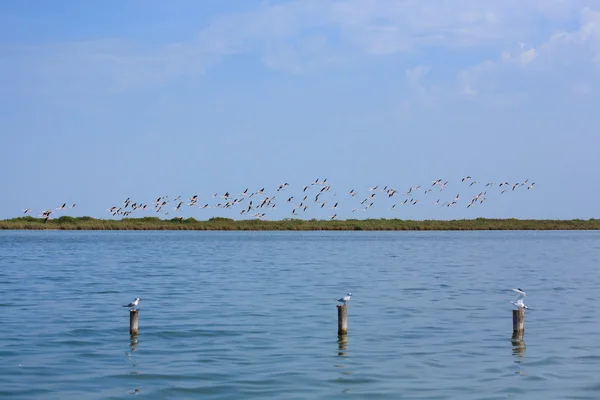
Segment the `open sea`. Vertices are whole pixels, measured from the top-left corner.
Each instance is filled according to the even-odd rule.
[[[600,397],[600,231],[347,232],[65,231],[4,231],[0,233],[0,398],[13,399],[194,399],[596,399]],[[527,291],[524,340],[512,340],[512,300],[517,299],[516,286]],[[354,295],[348,305],[348,336],[338,339],[336,300],[349,292]],[[129,310],[121,306],[140,296],[138,337],[129,338]]]

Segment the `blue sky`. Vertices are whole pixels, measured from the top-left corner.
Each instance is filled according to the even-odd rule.
[[[132,216],[254,218],[260,212],[267,219],[289,218],[302,201],[304,185],[327,178],[327,184],[310,186],[309,208],[296,218],[403,218],[407,219],[502,218],[597,218],[599,125],[600,39],[600,3],[575,0],[406,1],[364,0],[332,1],[118,1],[86,2],[65,0],[56,2],[0,2],[0,90],[2,218],[16,217],[30,207],[34,216],[49,208],[57,215],[86,215],[111,219],[108,207],[123,206],[124,198],[150,205],[157,197],[168,196],[171,202],[159,212],[137,210]],[[275,196],[276,207],[239,214],[251,199],[228,209],[212,207],[228,201],[212,195],[264,189],[254,200]],[[189,198],[195,194],[205,209],[190,205],[173,211],[175,197]],[[446,189],[423,193],[437,178],[448,182]],[[65,202],[78,206],[67,211],[54,210]],[[314,197],[323,186],[331,186],[315,204]],[[380,190],[386,186],[398,190],[392,197]],[[510,190],[502,194],[499,182],[510,182]],[[460,201],[450,207],[440,205],[458,196]],[[477,203],[467,209],[468,203],[482,191]],[[284,181],[290,184],[283,192],[275,191]],[[359,204],[374,192],[377,200]],[[460,180],[468,175],[473,186]],[[512,190],[513,183],[529,182]],[[400,204],[408,198],[418,204]]]

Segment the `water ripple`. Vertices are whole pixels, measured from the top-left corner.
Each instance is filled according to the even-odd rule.
[[[168,398],[353,399],[506,399],[595,399],[598,389],[595,367],[600,360],[600,346],[596,340],[600,311],[594,306],[600,284],[596,250],[600,233],[593,232],[56,232],[0,232],[0,309],[0,397],[15,399],[45,398],[78,399]],[[528,288],[525,338],[511,338],[511,287]],[[338,339],[335,298],[348,291],[355,294],[348,307],[349,335]],[[140,296],[140,336],[131,338],[128,333],[129,312],[120,306],[135,296]]]

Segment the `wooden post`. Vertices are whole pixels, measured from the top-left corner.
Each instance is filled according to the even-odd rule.
[[[337,305],[338,317],[338,334],[339,336],[348,334],[347,333],[347,305],[343,304],[345,305]]]
[[[138,334],[138,311],[140,311],[136,309],[134,310],[130,310],[130,325],[129,332],[130,330],[130,335],[135,336],[139,335]]]
[[[524,314],[525,310],[523,309],[513,309],[513,337],[522,337],[524,333]]]

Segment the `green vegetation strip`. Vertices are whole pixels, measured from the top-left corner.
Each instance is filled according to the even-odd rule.
[[[448,230],[600,230],[600,220],[596,219],[582,220],[530,220],[508,219],[487,219],[483,218],[458,220],[410,220],[388,219],[344,220],[314,220],[287,219],[275,221],[253,220],[235,220],[227,218],[216,217],[205,221],[200,221],[193,218],[164,220],[155,217],[135,218],[127,218],[120,220],[113,220],[95,219],[91,217],[78,217],[64,216],[46,221],[44,219],[29,216],[0,221],[0,229],[5,230],[244,230],[277,230],[298,231],[321,230],[362,230],[369,231],[420,230],[424,231],[433,230],[443,231]]]

